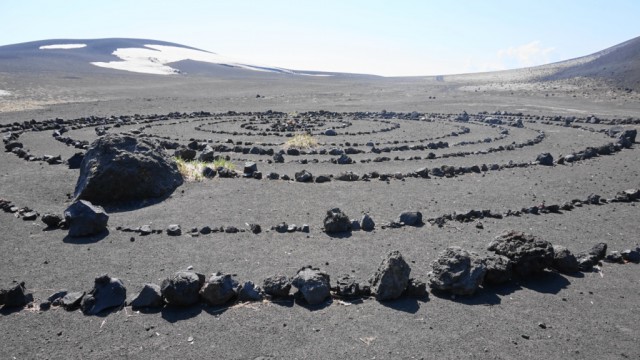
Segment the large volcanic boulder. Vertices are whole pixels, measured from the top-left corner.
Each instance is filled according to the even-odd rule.
[[[79,178],[77,182],[74,194],[77,199],[85,199],[97,204],[117,203],[165,196],[169,194],[184,181],[174,161],[166,154],[160,144],[156,141],[151,139],[137,138],[130,135],[109,134],[93,142],[87,151],[81,165]]]

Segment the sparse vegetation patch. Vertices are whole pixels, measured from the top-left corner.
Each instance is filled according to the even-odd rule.
[[[311,134],[307,133],[299,133],[294,136],[290,139],[285,142],[284,147],[286,149],[292,148],[301,149],[310,149],[319,146],[318,140],[314,138]]]

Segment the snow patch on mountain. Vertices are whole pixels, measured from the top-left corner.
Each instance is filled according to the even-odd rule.
[[[181,71],[166,64],[174,63],[185,60],[190,60],[230,66],[254,71],[284,73],[294,74],[290,70],[265,66],[247,64],[243,62],[227,57],[204,51],[173,46],[159,45],[145,45],[145,48],[120,48],[111,53],[121,59],[121,61],[99,62],[92,62],[93,65],[101,67],[133,72],[150,74],[165,75],[177,74]]]
[[[87,46],[86,44],[55,44],[51,45],[47,45],[41,46],[38,48],[41,50],[62,49],[72,49],[83,48]]]

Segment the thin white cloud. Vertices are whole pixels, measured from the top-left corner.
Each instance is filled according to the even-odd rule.
[[[539,65],[549,63],[550,61],[550,55],[556,49],[552,47],[546,48],[542,46],[540,41],[536,40],[526,44],[499,50],[497,53],[497,57],[501,60],[507,61],[507,62],[515,60],[519,67],[526,67]]]
[[[510,47],[496,51],[494,55],[483,58],[467,58],[463,66],[464,72],[486,72],[522,68],[547,64],[557,60],[554,58],[555,48],[551,47],[544,47],[541,42],[536,40],[522,45]]]

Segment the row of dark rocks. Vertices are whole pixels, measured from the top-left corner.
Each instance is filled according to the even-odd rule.
[[[640,248],[626,250],[619,252],[615,251],[607,254],[607,245],[603,243],[598,243],[590,249],[575,255],[566,247],[552,244],[533,235],[516,231],[508,231],[496,237],[486,248],[495,255],[482,256],[455,246],[449,247],[440,253],[438,259],[433,262],[432,270],[429,274],[429,285],[435,290],[448,292],[454,295],[473,295],[481,285],[500,285],[516,279],[520,280],[529,278],[550,269],[566,274],[592,271],[602,260],[613,263],[640,262]]]
[[[538,155],[534,162],[524,162],[516,163],[511,161],[507,164],[487,164],[459,167],[444,165],[430,169],[422,168],[410,173],[379,174],[376,170],[361,176],[352,172],[343,172],[337,175],[322,175],[315,177],[307,170],[298,171],[292,179],[298,182],[314,182],[319,183],[328,182],[332,179],[350,181],[377,179],[384,181],[391,179],[418,178],[429,178],[429,174],[436,177],[454,177],[460,175],[490,171],[497,171],[512,168],[523,168],[538,165],[551,166],[555,164],[561,165],[572,162],[586,160],[599,156],[610,155],[625,148],[630,148],[635,140],[635,129],[619,133],[616,142],[606,144],[596,148],[590,146],[584,150],[565,156],[561,156],[555,161],[551,153],[543,153]],[[509,150],[538,143],[545,137],[542,131],[536,139],[522,144],[511,145],[487,150],[491,152]],[[337,164],[353,164],[354,160],[344,154],[340,157],[330,161]],[[272,180],[291,180],[292,178],[286,175],[281,176],[271,171],[265,178]],[[442,154],[442,158],[475,154],[467,152],[461,152],[452,154]],[[281,154],[275,154],[274,162],[285,162]],[[392,160],[388,158],[376,158],[372,162],[382,162]],[[426,159],[433,159],[438,157],[431,153]],[[410,160],[417,160],[422,158],[417,157]],[[255,162],[247,162],[254,166]],[[260,172],[260,179],[263,177]]]
[[[628,117],[623,119],[619,118],[614,118],[610,119],[600,118],[595,115],[591,115],[583,117],[575,116],[571,115],[567,116],[557,115],[550,116],[523,114],[522,112],[496,111],[492,113],[485,111],[474,114],[467,114],[465,110],[464,112],[455,117],[459,121],[469,120],[482,121],[487,118],[497,119],[506,122],[512,122],[520,120],[527,121],[537,121],[553,123],[570,124],[598,124],[614,126],[619,125],[635,125],[640,124],[640,118]]]
[[[208,278],[190,269],[177,272],[163,281],[160,285],[146,283],[138,293],[127,300],[127,291],[122,281],[104,274],[96,278],[92,290],[86,291],[70,292],[66,290],[57,291],[39,304],[40,310],[49,310],[52,306],[72,310],[81,309],[85,315],[95,315],[127,305],[137,309],[145,309],[160,308],[165,306],[180,307],[192,306],[201,303],[212,306],[220,306],[235,301],[257,301],[293,298],[309,305],[320,305],[332,297],[345,298],[354,298],[374,296],[379,301],[393,300],[405,295],[421,298],[427,296],[425,283],[409,278],[411,269],[398,251],[392,251],[383,261],[367,283],[361,283],[349,275],[340,276],[333,286],[328,274],[314,267],[306,266],[302,268],[292,277],[286,275],[278,274],[268,277],[259,286],[250,281],[239,283],[234,275],[217,272]],[[20,282],[0,290],[0,305],[7,307],[20,307],[33,302],[33,295],[29,293],[25,287],[25,282]],[[297,290],[292,294],[292,287]]]
[[[465,126],[452,124],[453,126],[458,128],[458,130],[443,135],[411,140],[404,140],[370,141],[365,144],[369,147],[374,147],[388,145],[393,145],[417,143],[428,143],[451,137],[462,135],[470,132],[469,128]],[[362,144],[355,142],[346,141],[341,143],[331,142],[324,143],[325,146],[338,147],[357,147],[364,144]],[[249,146],[255,143],[251,141],[235,141],[231,139],[225,139],[215,143],[232,144],[236,146],[241,145]],[[268,147],[282,147],[285,143],[278,143],[260,142],[260,145]],[[199,139],[191,138],[187,140],[191,142],[195,141],[199,143],[213,143],[214,141],[210,139]],[[156,126],[173,125],[186,123],[186,121],[182,123],[156,124],[146,125],[146,128],[150,128]],[[171,141],[171,137],[167,136],[162,136],[152,135],[160,138]],[[291,137],[295,136],[294,134],[288,133],[284,137]],[[432,122],[435,120],[427,119],[424,122]],[[446,119],[440,119],[443,121],[451,121]],[[235,151],[236,147],[232,147]],[[177,141],[178,139],[173,140]]]
[[[235,301],[244,302],[294,298],[302,303],[312,306],[326,304],[331,298],[348,299],[373,297],[379,301],[388,301],[407,296],[423,299],[428,298],[427,284],[433,291],[468,296],[472,295],[481,287],[500,285],[515,280],[522,280],[550,270],[566,274],[590,271],[599,266],[601,261],[616,263],[640,263],[640,248],[607,254],[607,244],[599,243],[588,250],[575,255],[566,247],[554,245],[533,235],[516,231],[508,231],[495,238],[486,248],[494,255],[482,256],[455,246],[445,248],[431,265],[427,283],[410,277],[411,269],[399,251],[390,251],[367,282],[361,282],[349,275],[340,276],[332,286],[329,274],[311,266],[302,267],[293,277],[278,274],[265,278],[260,287],[251,281],[238,282],[234,275],[217,272],[207,278],[191,269],[179,271],[162,281],[160,285],[150,283],[144,284],[138,293],[127,299],[127,290],[122,281],[105,274],[97,277],[91,290],[71,292],[64,290],[58,291],[39,303],[39,309],[46,311],[52,307],[60,307],[70,311],[80,308],[85,315],[99,315],[128,305],[135,309],[149,310],[165,307],[187,307],[202,303],[209,306],[223,306]],[[0,305],[7,307],[22,307],[34,302],[33,295],[26,289],[24,281],[0,289]],[[296,291],[290,294],[293,287]]]
[[[229,131],[219,129],[221,124],[230,122],[233,120],[223,120],[206,123],[195,127],[195,130],[205,132],[216,134],[238,136],[281,136],[290,137],[294,135],[290,132],[270,131],[250,131],[246,132],[240,131]],[[353,123],[348,121],[342,121],[340,124],[324,130],[315,132],[309,131],[312,135],[316,135],[333,136],[344,135],[348,136],[353,135],[370,135],[378,133],[386,133],[400,128],[400,124],[385,120],[371,119],[371,121],[383,123],[387,126],[378,129],[366,131],[348,132],[337,133],[336,129],[343,129],[352,126]]]
[[[263,112],[239,112],[231,111],[215,114],[203,111],[188,113],[172,112],[164,115],[156,114],[142,115],[138,114],[103,117],[95,116],[84,117],[73,119],[64,119],[58,118],[39,121],[34,120],[0,124],[0,133],[11,132],[56,130],[66,128],[74,130],[86,127],[109,126],[122,126],[132,124],[148,124],[173,120],[192,119],[234,117],[252,117],[272,119],[279,119],[289,115],[284,113],[270,110]],[[470,115],[465,112],[457,115],[438,113],[423,113],[413,112],[409,113],[391,112],[384,110],[377,112],[360,112],[338,113],[321,110],[302,113],[293,117],[322,117],[328,119],[337,119],[342,120],[347,117],[355,120],[372,119],[430,121],[437,119],[445,120],[449,119],[461,121],[470,120],[482,122],[488,117],[496,118],[508,122],[516,122],[520,119],[535,121],[559,122],[563,124],[570,123],[577,123],[613,125],[627,125],[640,124],[640,118],[612,119],[602,119],[592,115],[587,117],[565,116],[552,116],[530,115],[501,111],[493,112],[490,117],[487,112]]]
[[[221,152],[232,151],[237,152],[265,155],[273,155],[273,149],[267,149],[256,147],[244,147],[236,145],[235,147],[229,147],[222,145],[217,145],[215,149],[216,151]],[[89,145],[87,141],[76,141],[68,137],[64,137],[60,135],[68,130],[65,128],[53,131],[54,138],[68,145],[81,149],[86,149]],[[398,151],[411,150],[406,146],[404,147],[397,147],[392,149],[386,148],[379,149],[373,148],[372,152]],[[449,146],[440,142],[436,143],[429,143],[423,148],[435,149]],[[107,126],[99,126],[95,128],[98,135],[101,136],[106,134],[106,130],[110,128]],[[179,146],[176,142],[164,141],[167,148],[173,149]],[[456,136],[463,133],[469,132],[469,128],[462,127],[460,132],[452,132],[449,136]],[[287,153],[294,156],[299,154],[298,149],[289,149]],[[147,125],[140,128],[141,130],[130,130],[130,132],[140,133],[142,129],[153,125]],[[185,158],[188,160],[194,158],[194,155],[189,158]],[[419,149],[422,145],[414,146]],[[394,143],[398,143],[398,141],[394,141]],[[318,152],[322,154],[322,150]]]
[[[591,194],[583,199],[575,199],[557,204],[548,204],[544,202],[537,205],[522,208],[518,210],[513,210],[509,209],[502,213],[498,213],[484,209],[478,210],[458,211],[433,218],[426,219],[429,224],[441,227],[450,221],[463,222],[461,223],[477,221],[487,218],[492,218],[501,219],[505,217],[519,216],[529,214],[534,215],[556,213],[561,213],[561,211],[570,211],[578,207],[590,205],[600,205],[610,203],[628,203],[640,200],[640,189],[628,189],[616,193],[612,198],[604,198],[597,194]],[[478,223],[478,227],[482,227],[482,223]]]
[[[458,157],[464,157],[473,155],[494,153],[504,151],[511,151],[528,146],[532,146],[541,142],[545,137],[544,132],[538,131],[539,134],[534,138],[520,143],[503,146],[491,147],[485,150],[475,151],[462,151],[447,153],[438,156],[430,151],[425,158],[418,155],[407,158],[403,158],[398,156],[392,158],[384,156],[371,159],[360,159],[359,162],[363,163],[392,161],[411,161],[416,160]],[[296,156],[301,155],[338,155],[340,157],[321,161],[317,159],[299,159],[294,161],[301,164],[314,163],[330,163],[343,165],[357,163],[347,155],[365,153],[365,151],[352,148],[341,149],[335,148],[330,149],[310,150],[305,151],[293,148],[285,150],[281,150],[273,156],[273,160],[267,160],[267,163],[281,163],[285,162],[283,154]],[[392,148],[388,147],[378,148],[373,147],[369,152],[377,154],[388,153],[394,151],[408,151],[417,150],[422,151],[430,149],[441,149],[450,147],[447,142],[438,142],[425,145],[406,145]],[[264,149],[256,148],[243,148],[243,154],[267,154]],[[194,153],[192,158],[196,158]]]
[[[628,203],[640,200],[640,189],[629,189],[616,193],[612,198],[604,198],[594,193],[583,199],[575,199],[558,204],[548,204],[544,202],[540,204],[515,210],[510,209],[502,213],[498,213],[487,209],[459,211],[437,217],[426,219],[426,223],[432,226],[443,227],[447,222],[454,221],[463,223],[476,221],[476,227],[483,228],[481,220],[489,218],[500,219],[504,217],[558,213],[562,211],[570,211],[578,207],[611,203]],[[77,200],[68,207],[62,216],[46,212],[41,219],[46,224],[48,229],[69,229],[69,236],[76,237],[90,236],[102,233],[107,227],[109,217],[103,208],[84,200]],[[337,207],[328,211],[323,221],[323,230],[329,234],[336,234],[360,230],[371,231],[375,229],[376,223],[369,214],[365,214],[359,219],[352,219]],[[235,226],[205,226],[201,228],[192,228],[186,233],[191,236],[207,235],[213,233],[226,233],[230,234],[248,232],[258,234],[262,232],[262,227],[258,224],[246,223],[246,228],[239,228]],[[402,211],[395,220],[380,225],[382,229],[392,229],[404,226],[421,226],[425,224],[422,213],[418,211]],[[26,207],[20,207],[5,199],[0,199],[0,209],[28,221],[36,220],[40,214],[36,211]],[[306,224],[299,226],[283,222],[269,228],[273,231],[280,233],[288,233],[297,232],[310,233],[310,227]],[[148,225],[143,225],[137,228],[116,226],[117,231],[136,233],[142,236],[164,233],[162,229],[155,229]],[[164,231],[171,236],[178,236],[183,234],[180,224],[170,224]]]
[[[558,163],[570,162],[587,159],[594,156],[611,153],[618,150],[622,147],[629,147],[635,140],[635,130],[626,130],[618,133],[618,142],[605,145],[598,148],[588,148],[584,151],[577,153],[559,157]],[[210,161],[216,158],[214,154],[215,149],[206,144],[191,142],[188,146],[182,149],[176,150],[175,155],[186,160],[190,160],[195,159],[195,149],[203,149],[198,159],[202,161]],[[492,148],[487,151],[489,152],[507,150],[512,150],[516,148],[535,144],[541,141],[545,137],[542,131],[536,139],[520,144],[510,145],[506,147]],[[62,163],[62,159],[58,156],[46,156],[42,158],[31,156],[26,156],[26,151],[23,155],[26,159],[37,160],[44,160],[52,164]],[[263,149],[254,147],[252,148],[243,148],[243,152],[263,154],[273,154],[273,149]],[[82,153],[77,153],[67,161],[71,168],[77,168],[82,159]],[[344,154],[339,158],[330,161],[339,164],[349,164],[355,162]],[[478,152],[458,152],[460,153],[445,154],[441,157],[462,156],[474,154]],[[13,151],[22,152],[20,147],[21,143],[12,142],[5,145],[13,148]],[[278,154],[274,155],[274,162],[283,162],[282,151]],[[374,162],[390,161],[390,158],[382,157],[373,159]],[[222,177],[233,177],[232,173],[222,171]],[[208,177],[215,176],[215,172],[207,168]],[[351,148],[347,148],[346,153],[352,149],[351,153],[358,153],[362,151]],[[171,145],[163,144],[167,148],[172,148],[179,145],[175,143]],[[445,143],[435,144],[434,147],[445,146],[449,145]],[[345,151],[341,149],[330,149],[329,153],[340,151]],[[464,169],[458,169],[456,173],[461,174],[465,172]],[[421,157],[413,157],[408,160],[417,160],[422,159]],[[430,153],[427,158],[434,158],[436,154]],[[435,169],[434,173],[437,177],[441,172]],[[297,152],[297,149],[289,149],[288,152]],[[474,172],[473,167],[469,167],[468,172]],[[87,147],[87,144],[82,144],[81,148]],[[5,137],[5,143],[11,140]],[[516,166],[528,166],[523,163]],[[368,162],[364,158],[361,162]],[[396,160],[404,160],[397,157]],[[407,149],[412,149],[408,145]],[[362,176],[366,179],[368,176]],[[445,176],[446,172],[442,175]]]
[[[51,165],[58,165],[64,163],[60,155],[47,155],[39,156],[31,154],[29,150],[25,148],[23,143],[18,141],[20,133],[10,132],[3,135],[3,142],[6,152],[10,152],[17,156],[17,157],[26,161],[33,162],[38,161],[45,162]]]

